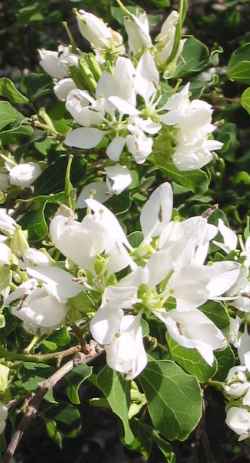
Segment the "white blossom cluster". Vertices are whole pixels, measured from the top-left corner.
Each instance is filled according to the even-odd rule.
[[[25,162],[17,164],[13,160],[7,159],[4,165],[0,170],[0,191],[5,192],[12,186],[15,186],[22,189],[31,187],[35,180],[42,174],[42,170],[39,164],[35,162]]]
[[[223,145],[219,142],[210,138],[215,127],[212,123],[213,108],[209,104],[201,100],[190,100],[190,88],[189,83],[179,91],[170,88],[170,97],[164,102],[162,87],[166,81],[164,77],[169,65],[174,66],[180,58],[185,40],[180,40],[176,49],[176,29],[180,16],[175,10],[170,14],[162,26],[161,31],[153,44],[149,30],[149,22],[146,13],[133,14],[126,10],[124,23],[128,38],[128,55],[121,35],[109,27],[100,18],[82,10],[76,13],[79,29],[84,38],[88,40],[95,54],[84,55],[77,49],[60,46],[57,53],[47,50],[40,50],[40,65],[55,81],[54,90],[57,97],[65,102],[66,108],[78,126],[66,135],[65,144],[71,147],[88,150],[100,146],[104,148],[109,159],[115,163],[124,162],[123,154],[130,154],[137,164],[143,164],[153,151],[154,138],[166,127],[175,130],[173,152],[173,162],[179,170],[187,171],[201,168],[213,160],[213,153]],[[112,189],[108,180],[105,191],[117,194],[125,189],[131,181],[128,169],[124,165],[116,164],[112,176],[118,176],[126,170],[126,181],[120,187]],[[72,73],[72,67],[83,73],[86,84],[80,88]],[[175,49],[174,57],[170,57]]]

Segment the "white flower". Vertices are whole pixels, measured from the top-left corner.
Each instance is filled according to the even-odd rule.
[[[104,115],[103,105],[101,102],[97,102],[87,91],[76,89],[72,89],[69,93],[67,97],[66,104],[66,108],[70,113],[76,122],[83,126],[88,127],[99,124],[102,122]]]
[[[226,418],[226,422],[227,426],[237,434],[239,435],[239,441],[243,440],[250,437],[250,413],[247,409],[238,407],[232,407],[228,409]]]
[[[128,254],[127,249],[131,248],[123,231],[115,217],[110,211],[97,201],[90,199],[86,200],[87,206],[95,213],[91,214],[87,214],[81,223],[77,222],[71,217],[67,217],[60,213],[53,218],[50,225],[50,232],[51,238],[56,247],[67,257],[83,268],[88,269],[92,268],[97,255],[106,252],[109,257],[109,270],[116,272],[131,264],[131,259]],[[109,231],[112,230],[112,235]]]
[[[155,236],[159,236],[171,219],[173,206],[173,194],[172,189],[170,184],[166,182],[167,183],[162,184],[152,193],[147,201],[144,205],[141,211],[140,220],[142,231],[145,239],[151,238]]]
[[[8,416],[8,409],[4,404],[0,402],[0,434],[2,434],[4,430],[6,425],[6,421]]]
[[[40,65],[44,70],[47,73],[52,77],[58,79],[62,79],[68,76],[69,72],[69,66],[73,65],[77,65],[78,61],[78,57],[70,51],[70,47],[59,46],[57,51],[52,51],[43,49],[39,50],[40,60]]]
[[[147,158],[151,153],[152,152],[153,142],[152,138],[146,136],[143,131],[139,129],[136,127],[134,127],[132,135],[128,135],[126,140],[128,149],[129,151],[133,156],[137,164],[141,164],[144,163]]]
[[[31,278],[43,284],[43,287],[45,287],[49,294],[53,295],[58,301],[63,302],[67,302],[68,299],[73,297],[77,295],[82,289],[81,285],[75,282],[73,275],[66,271],[54,265],[41,264],[34,267],[27,267],[26,271]]]
[[[239,310],[243,312],[250,312],[250,283],[248,280],[248,268],[247,270],[245,266],[242,266],[240,270],[239,276],[232,288],[227,292],[227,296],[233,298],[230,302],[230,304]]]
[[[107,179],[106,180],[109,191],[114,194],[118,195],[128,187],[132,182],[132,176],[129,170],[129,169],[124,166],[118,164],[113,166],[109,166],[105,168],[105,171],[107,175]]]
[[[99,203],[103,203],[107,201],[112,195],[108,186],[107,183],[99,181],[100,182],[93,182],[89,184],[84,186],[79,195],[77,199],[76,207],[80,209],[81,208],[86,208],[87,206],[86,199],[92,198],[97,200]]]
[[[10,216],[5,208],[0,208],[0,230],[4,232],[4,233],[11,234],[15,232],[17,225],[14,219]]]
[[[170,111],[161,115],[161,120],[164,124],[176,126],[179,130],[177,136],[177,144],[175,152],[173,156],[173,160],[176,166],[180,170],[188,171],[201,168],[213,159],[213,152],[221,148],[223,143],[208,139],[208,135],[214,131],[215,127],[212,123],[212,115],[213,111],[211,105],[201,100],[189,101],[189,90],[190,84],[187,84],[180,92],[170,97],[167,103],[161,110]]]
[[[227,395],[234,398],[239,398],[246,394],[246,393],[250,387],[250,383],[248,383],[247,374],[247,368],[244,366],[237,366],[230,369],[226,379],[225,381],[224,390]]]
[[[157,41],[156,48],[157,52],[156,55],[156,59],[159,65],[164,65],[170,56],[172,52],[174,45],[175,40],[176,28],[179,18],[179,13],[176,11],[172,11],[166,19],[163,24],[161,30],[159,34],[156,38],[156,43]],[[186,40],[180,40],[179,47],[176,54],[176,60],[182,51],[185,41]]]
[[[41,175],[42,171],[39,165],[39,164],[32,162],[28,162],[26,163],[22,163],[10,169],[9,174],[9,176],[10,184],[13,185],[17,186],[21,188],[27,188],[31,186],[37,178]]]
[[[139,53],[145,49],[152,47],[152,43],[150,35],[148,18],[146,13],[144,12],[137,15],[130,14],[124,17],[124,25],[128,35],[128,40],[130,52],[135,54]]]
[[[44,332],[52,330],[59,326],[65,318],[67,313],[67,305],[58,301],[56,297],[52,296],[45,287],[34,289],[26,298],[22,303],[21,307],[15,308],[12,311],[15,316],[24,322],[24,327],[27,331],[32,333],[40,329]]]
[[[123,41],[122,36],[118,33],[106,25],[102,19],[94,15],[83,10],[80,10],[76,13],[77,17],[78,25],[80,32],[84,38],[88,40],[93,48],[102,51],[106,49],[117,47],[122,47]]]
[[[199,169],[203,167],[214,159],[214,151],[218,150],[222,148],[222,143],[215,140],[206,139],[204,136],[198,139],[194,139],[194,142],[188,143],[184,140],[180,139],[178,143],[175,151],[173,157],[173,161],[175,165],[179,170],[184,171],[189,171]]]
[[[214,355],[213,351],[225,347],[226,343],[225,338],[221,331],[217,328],[215,324],[199,310],[194,310],[182,312],[177,310],[165,311],[154,311],[154,314],[165,324],[169,334],[177,343],[184,347],[189,348],[197,349],[206,362],[211,366],[214,361]]]
[[[225,225],[223,221],[219,218],[218,224],[218,228],[221,235],[223,239],[223,243],[216,241],[214,241],[215,244],[222,249],[227,253],[236,250],[237,246],[237,236],[235,232]]]
[[[135,79],[136,71],[131,60],[122,56],[117,59],[112,73],[107,72],[103,72],[102,76],[98,82],[96,90],[96,98],[104,98],[110,101],[110,98],[114,97],[118,97],[125,102],[135,107],[136,103]],[[106,110],[110,111],[114,111],[114,107],[111,102],[106,105]]]
[[[24,262],[28,265],[35,265],[46,264],[50,264],[51,260],[49,255],[44,252],[41,251],[34,248],[30,248],[30,246],[25,252],[23,256]]]
[[[144,348],[143,341],[142,328],[140,324],[140,314],[136,317],[131,315],[124,315],[121,321],[119,329],[114,335],[110,344],[105,346],[106,356],[107,362],[110,367],[115,370],[125,374],[126,379],[133,379],[140,374],[147,364],[147,356]]]
[[[72,90],[76,89],[76,86],[72,78],[65,78],[60,80],[54,85],[54,92],[58,99],[62,101],[64,101],[66,100],[68,95]]]

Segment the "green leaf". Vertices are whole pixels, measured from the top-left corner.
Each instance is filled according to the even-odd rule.
[[[52,193],[56,193],[64,191],[65,185],[65,179],[67,170],[68,162],[68,156],[62,156],[54,162],[48,165],[48,168],[43,171],[34,184],[35,191],[35,195],[48,195]],[[77,157],[73,159],[71,169],[71,181],[74,186],[80,179],[81,181],[84,176],[86,161],[82,158]],[[60,173],[60,175],[57,174]]]
[[[164,439],[155,431],[153,431],[153,438],[156,443],[164,456],[166,459],[166,463],[176,463],[176,458],[172,448],[169,442],[168,442]]]
[[[229,61],[228,66],[227,72],[228,76],[231,80],[235,80],[246,84],[250,83],[250,43],[246,43],[233,52]]]
[[[62,435],[58,428],[56,421],[52,420],[50,420],[46,422],[46,427],[48,435],[52,440],[54,442],[60,447],[58,448],[62,448]]]
[[[155,430],[160,432],[162,436],[169,440],[185,440],[198,424],[202,415],[202,396],[200,387],[197,379],[186,373],[177,365],[173,362],[168,360],[160,361],[150,361],[148,365],[140,377],[140,381],[148,402],[148,408]]]
[[[72,370],[67,376],[65,380],[67,384],[66,392],[69,399],[72,403],[76,405],[80,404],[79,393],[79,389],[82,383],[91,376],[92,372],[92,368],[85,364],[81,364],[83,365],[79,365],[72,369]]]
[[[227,375],[229,370],[235,365],[235,356],[233,351],[229,345],[227,348],[221,351],[216,351],[215,354],[217,361],[218,366],[216,374],[213,379],[217,380],[218,381],[224,381]]]
[[[0,101],[0,130],[12,123],[17,122],[21,122],[24,118],[24,116],[19,112],[8,102],[4,101]]]
[[[186,76],[193,73],[199,72],[205,67],[208,62],[209,58],[209,51],[207,47],[201,42],[197,39],[191,35],[185,42],[183,49],[182,55],[178,62],[176,70],[173,77],[178,78]]]
[[[0,96],[4,97],[10,100],[11,103],[22,104],[27,104],[30,100],[20,92],[19,91],[11,80],[5,77],[1,77],[3,78],[0,78]]]
[[[59,204],[64,201],[64,193],[59,193],[59,194],[48,196],[40,196],[36,197],[32,203],[29,211],[24,215],[20,221],[20,225],[24,228],[28,230],[30,240],[35,241],[43,239],[47,236],[48,232],[48,227],[45,215],[46,206],[50,204]]]
[[[65,178],[65,190],[64,188],[65,196],[65,200],[67,205],[72,209],[76,208],[75,207],[75,191],[70,179],[72,162],[73,160],[73,155],[68,156],[68,160]]]
[[[212,320],[219,329],[224,330],[228,328],[230,324],[230,318],[226,308],[220,303],[210,301],[202,306],[201,309],[204,314],[211,320]]]
[[[213,377],[216,372],[217,368],[216,361],[214,362],[213,366],[209,366],[201,356],[196,349],[191,349],[185,348],[176,343],[170,336],[167,339],[169,349],[171,356],[186,372],[191,374],[197,378],[201,383],[206,383],[209,379],[209,378]]]
[[[246,89],[241,96],[241,104],[246,111],[250,114],[250,87]]]
[[[121,420],[123,424],[125,436],[124,437],[126,444],[130,444],[134,441],[134,436],[131,430],[128,418],[129,404],[129,383],[123,379],[121,375],[110,369],[109,367],[105,366],[97,376],[97,387],[101,389],[104,395],[107,399],[112,410]]]
[[[54,417],[56,421],[67,425],[70,425],[75,422],[79,420],[80,420],[80,413],[78,409],[74,406],[70,404],[64,404],[60,411]]]

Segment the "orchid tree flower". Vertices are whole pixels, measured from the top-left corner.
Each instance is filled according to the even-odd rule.
[[[181,91],[171,97],[163,108],[167,113],[162,114],[161,121],[167,125],[172,125],[179,129],[177,137],[177,146],[173,158],[174,163],[179,170],[190,170],[199,169],[211,161],[213,157],[212,153],[222,147],[222,143],[207,137],[217,128],[212,124],[212,115],[213,111],[211,105],[201,100],[189,101],[189,83]]]
[[[246,394],[250,387],[250,384],[247,377],[248,371],[246,367],[247,366],[240,365],[233,367],[229,370],[229,371],[225,381],[224,390],[225,394],[230,398],[236,399],[242,397]]]
[[[107,26],[102,19],[82,9],[78,11],[76,9],[76,14],[79,30],[81,34],[91,45],[93,49],[102,52],[102,53],[109,50],[118,50],[122,54],[124,51],[123,40],[121,34]]]
[[[193,310],[183,312],[178,310],[162,311],[154,311],[155,315],[164,323],[170,336],[180,345],[187,348],[197,349],[200,354],[211,367],[214,361],[214,350],[226,348],[226,341],[224,336],[222,333],[210,319],[199,310],[195,309]]]
[[[64,256],[71,259],[75,263],[86,270],[92,269],[97,256],[105,252],[109,258],[108,268],[112,272],[116,272],[128,266],[133,264],[128,252],[131,248],[125,234],[115,216],[104,206],[94,199],[85,199],[87,206],[92,212],[86,215],[81,223],[75,220],[70,211],[65,214],[59,210],[57,214],[52,220],[50,226],[50,234],[53,244],[60,250]],[[112,230],[112,235],[109,231]]]
[[[6,239],[6,237],[2,235],[0,235],[0,266],[5,265],[9,265],[11,260],[11,256],[12,254],[10,247],[5,243]]]
[[[73,281],[73,276],[67,272],[54,265],[48,264],[25,268],[30,279],[21,285],[7,297],[5,303],[10,304],[16,301],[20,301],[12,310],[13,314],[23,322],[24,329],[29,332],[34,333],[38,331],[47,332],[57,328],[64,320],[68,312],[67,303],[68,299],[77,295],[82,289],[80,285]]]
[[[225,225],[222,219],[219,219],[218,224],[218,229],[220,234],[223,239],[223,242],[219,242],[214,240],[214,243],[224,251],[224,252],[229,253],[236,250],[237,246],[237,240],[238,242],[237,236],[235,232]]]
[[[107,364],[113,369],[125,375],[126,379],[131,380],[139,375],[147,365],[147,357],[143,342],[142,328],[140,324],[140,315],[135,316],[129,315],[124,315],[121,321],[118,333],[117,331],[109,344],[105,346]]]
[[[72,78],[64,78],[56,82],[53,89],[56,96],[60,101],[66,101],[66,100],[68,96],[71,91],[76,89],[77,88]]]
[[[10,234],[10,235],[14,233],[18,225],[17,224],[10,214],[10,211],[6,211],[8,210],[4,208],[0,208],[0,230],[7,235]]]
[[[124,191],[126,189],[127,189],[132,182],[132,176],[128,168],[119,164],[114,165],[105,167],[105,171],[107,176],[106,179],[107,186],[111,195],[114,194],[118,195]]]
[[[249,409],[238,407],[230,407],[227,412],[226,421],[227,426],[237,434],[239,435],[239,441],[245,440],[246,439],[250,437],[250,411],[247,410]]]
[[[63,79],[69,75],[69,67],[78,64],[78,56],[71,51],[70,47],[66,47],[61,45],[58,47],[58,51],[52,51],[44,49],[39,50],[40,60],[40,65],[44,70],[48,74],[53,78],[58,79]]]
[[[144,11],[136,15],[132,14],[133,13],[128,12],[129,14],[124,17],[124,24],[128,37],[129,48],[131,53],[136,55],[141,52],[148,48],[152,47],[152,41],[150,35],[149,23],[147,15]]]
[[[156,60],[159,66],[164,66],[170,57],[174,47],[176,35],[176,29],[179,19],[179,13],[174,10],[170,14],[166,19],[163,24],[159,33],[156,38],[156,44],[155,48],[156,52]],[[177,61],[183,49],[184,44],[186,39],[182,39],[179,43],[175,58],[175,62]]]
[[[25,188],[29,188],[41,174],[42,170],[39,164],[34,162],[29,162],[25,163],[21,163],[9,169],[9,180],[11,185],[14,185],[19,187],[23,189]]]

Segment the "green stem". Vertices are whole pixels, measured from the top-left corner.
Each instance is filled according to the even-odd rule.
[[[177,55],[182,34],[182,30],[183,24],[185,19],[188,6],[188,0],[180,0],[179,5],[179,19],[176,28],[174,45],[170,55],[165,64],[165,66],[167,66],[174,61]]]
[[[32,348],[36,345],[40,338],[39,336],[35,335],[32,339],[28,345],[24,350],[25,355],[26,354],[30,354],[30,352],[34,349]]]
[[[81,347],[78,345],[70,348],[66,350],[59,352],[50,353],[44,354],[27,354],[23,353],[11,352],[1,347],[0,348],[0,359],[1,357],[7,360],[13,361],[34,362],[40,362],[52,360],[57,359],[61,359],[68,356],[72,355],[80,351]]]
[[[70,43],[72,47],[72,51],[76,53],[77,51],[77,45],[71,32],[68,25],[67,21],[63,21],[62,23],[68,36]]]
[[[122,0],[116,0],[117,3],[124,12],[126,14],[131,17],[133,16],[131,12],[125,7],[121,1]]]

